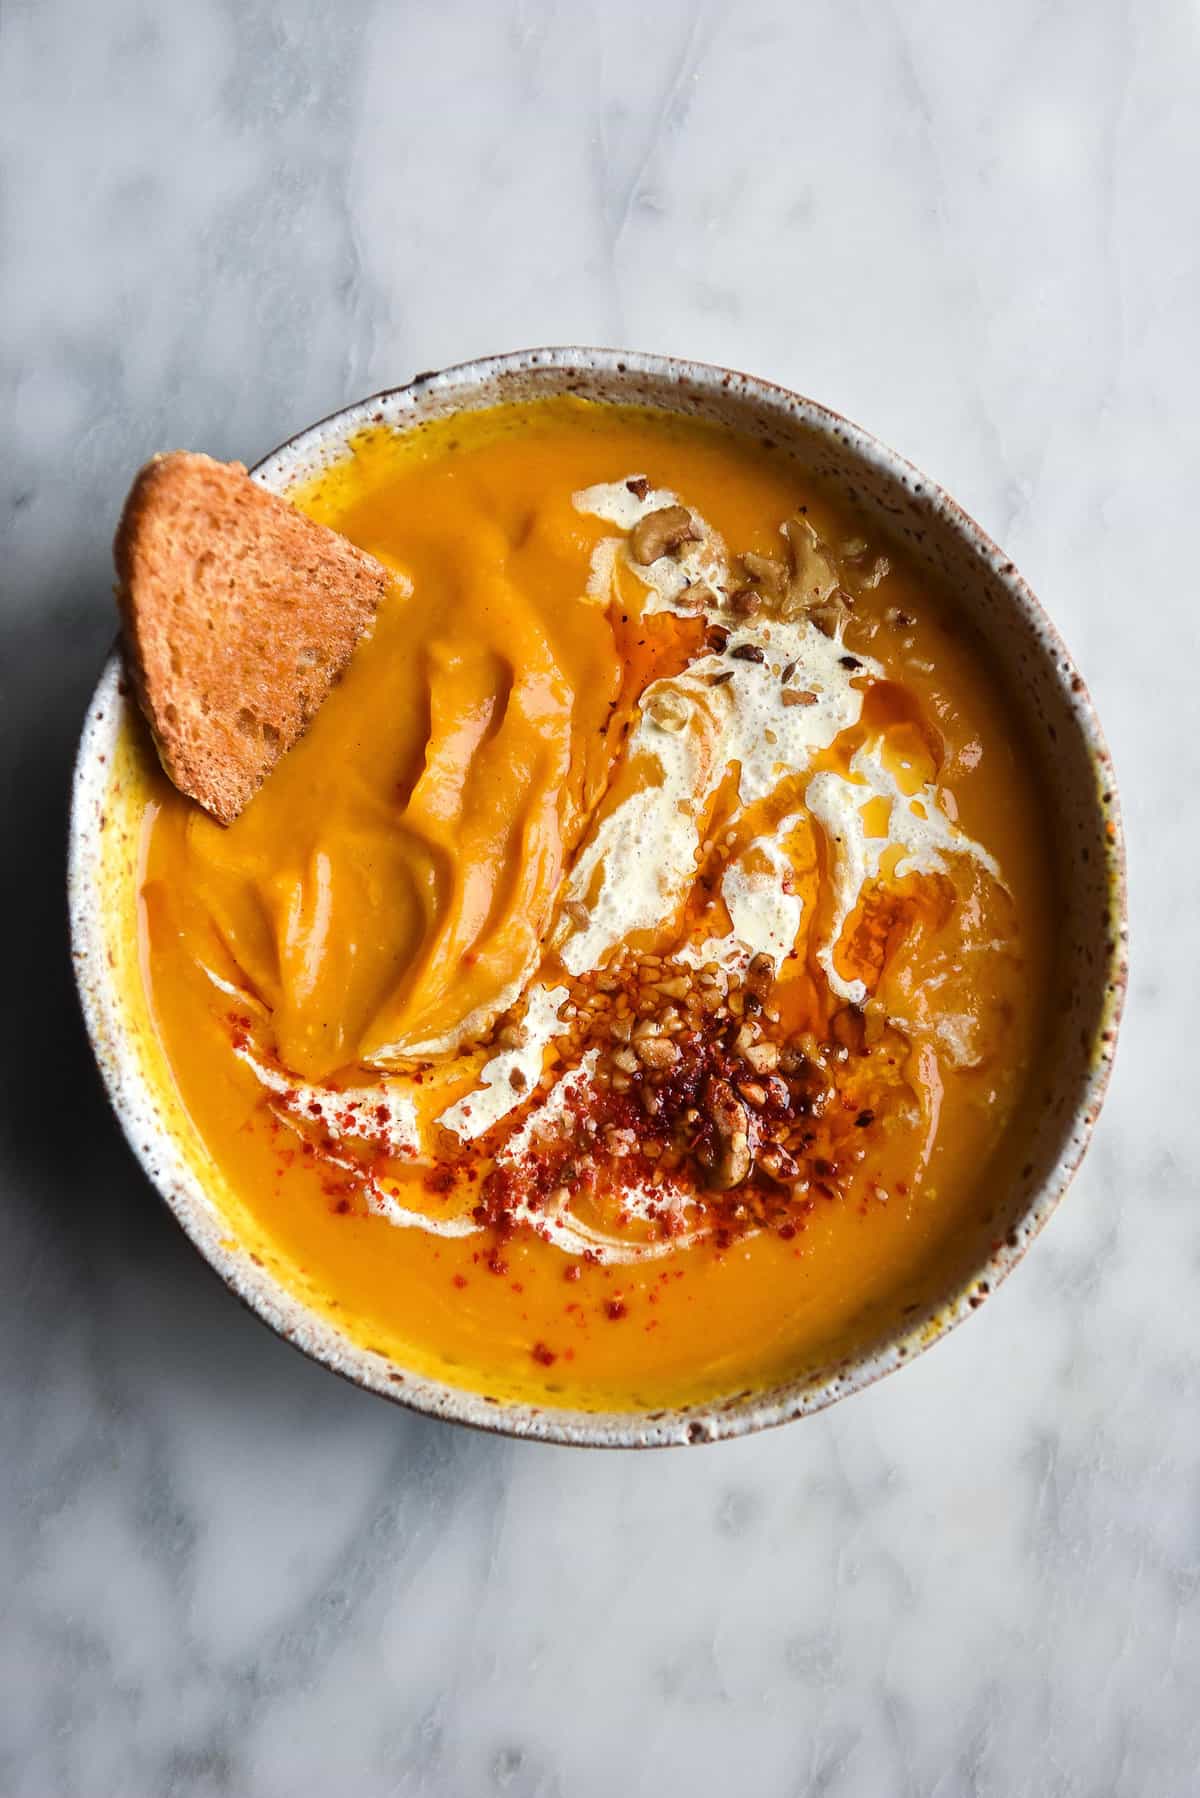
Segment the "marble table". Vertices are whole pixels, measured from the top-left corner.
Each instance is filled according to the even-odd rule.
[[[1200,475],[1200,34],[1186,0],[691,2],[442,0],[437,5],[13,0],[0,17],[0,140],[3,152],[0,667],[7,946],[0,1054],[0,1794],[24,1798],[683,1794],[1172,1798],[1200,1790],[1200,1331],[1200,1193],[1193,1168],[1198,974],[1197,480]],[[306,1363],[242,1311],[198,1261],[125,1152],[99,1093],[72,1001],[62,909],[64,806],[72,739],[113,628],[107,552],[115,511],[135,464],[176,443],[252,460],[299,425],[369,390],[482,351],[558,341],[674,350],[768,374],[858,417],[945,482],[1009,549],[1049,604],[1093,685],[1122,779],[1132,858],[1135,968],[1117,1076],[1085,1173],[1026,1264],[975,1319],[902,1375],[816,1419],[740,1444],[663,1455],[585,1454],[484,1439],[396,1411]]]

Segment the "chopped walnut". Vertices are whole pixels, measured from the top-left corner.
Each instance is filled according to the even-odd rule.
[[[791,1183],[800,1179],[803,1170],[785,1148],[776,1144],[766,1144],[760,1149],[758,1157],[761,1166],[772,1178],[783,1183]]]
[[[748,967],[745,982],[747,989],[763,1001],[769,993],[775,979],[775,965],[771,956],[764,952],[759,952],[752,957]]]
[[[875,559],[869,572],[864,576],[860,576],[856,583],[859,591],[868,591],[878,587],[890,572],[890,561],[885,555],[879,555]]]
[[[630,535],[630,551],[633,558],[639,565],[649,565],[666,555],[674,553],[686,542],[700,540],[700,533],[686,507],[676,505],[661,508],[644,516],[633,529]]]
[[[835,638],[844,621],[844,607],[835,597],[827,602],[809,608],[808,616],[813,625],[827,637]]]
[[[786,590],[789,571],[781,559],[762,555],[755,552],[745,552],[740,558],[742,566],[750,581],[758,585],[764,593],[775,599],[781,598]]]
[[[791,573],[779,607],[780,618],[789,622],[806,614],[810,616],[827,602],[837,587],[837,577],[831,562],[814,530],[805,518],[796,516],[784,522],[783,531],[788,543]]]
[[[737,588],[729,594],[727,602],[728,608],[736,617],[747,619],[756,615],[762,608],[762,597],[752,584]]]
[[[715,1190],[728,1190],[744,1182],[751,1172],[752,1160],[749,1142],[749,1120],[744,1104],[739,1100],[727,1081],[710,1077],[705,1092],[706,1108],[717,1140],[718,1150],[713,1166],[708,1170],[708,1184]]]

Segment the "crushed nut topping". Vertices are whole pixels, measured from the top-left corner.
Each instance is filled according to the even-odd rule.
[[[875,559],[868,573],[856,577],[855,584],[860,592],[872,590],[878,587],[891,571],[890,560],[884,555],[879,555]]]
[[[765,952],[759,952],[753,956],[748,966],[745,983],[747,989],[763,999],[770,990],[775,978],[775,965],[771,956]]]
[[[793,1236],[817,1202],[842,1195],[869,1151],[867,1132],[887,1127],[888,1106],[906,1103],[904,1092],[873,1075],[863,1013],[850,1006],[833,1015],[828,1041],[791,1038],[771,1002],[780,971],[771,955],[759,953],[740,974],[713,962],[700,968],[662,956],[623,957],[600,973],[581,974],[572,984],[563,1035],[555,1039],[554,1070],[578,1066],[583,1054],[593,1056],[593,1072],[529,1162],[495,1165],[482,1184],[476,1220],[495,1227],[502,1243],[518,1207],[527,1218],[584,1198],[616,1205],[630,1181],[663,1199],[649,1211],[652,1227],[667,1238],[681,1229],[680,1197],[699,1205],[718,1250],[751,1229],[768,1228]],[[884,1054],[896,1057],[896,1040]]]
[[[827,600],[837,587],[837,578],[831,562],[811,524],[797,515],[787,520],[783,528],[789,549],[791,574],[783,616],[797,616],[811,605]]]
[[[737,618],[750,619],[762,610],[762,597],[752,584],[735,588],[728,596],[726,603],[729,609]]]
[[[741,558],[742,567],[749,581],[758,584],[764,594],[773,599],[780,599],[786,591],[788,572],[782,560],[747,551]]]
[[[730,605],[736,614],[746,602],[740,596],[747,592],[758,595],[757,610],[788,623],[805,616],[827,636],[836,637],[855,596],[841,585],[830,554],[807,519],[797,514],[785,521],[782,530],[786,545],[786,556],[765,556],[755,552],[745,552],[740,559],[742,569],[751,587],[737,590],[738,606]]]
[[[832,638],[836,637],[844,621],[844,605],[836,598],[827,603],[810,608],[808,616],[813,625],[827,637]]]
[[[630,535],[630,554],[639,565],[648,565],[676,551],[689,541],[699,541],[701,536],[687,508],[680,504],[661,508],[644,516],[634,527]]]
[[[708,1169],[707,1182],[714,1190],[725,1191],[743,1183],[751,1172],[752,1160],[749,1135],[749,1121],[744,1104],[738,1099],[729,1083],[723,1079],[709,1078],[705,1090],[705,1102],[715,1138],[715,1143]]]

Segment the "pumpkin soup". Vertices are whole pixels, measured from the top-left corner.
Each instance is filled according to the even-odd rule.
[[[141,962],[155,1021],[180,1093],[217,1167],[270,1241],[283,1274],[355,1335],[413,1368],[502,1397],[621,1410],[685,1402],[767,1384],[819,1363],[982,1217],[1040,1041],[1053,915],[1038,787],[989,672],[944,599],[888,544],[770,447],[677,415],[558,399],[479,412],[400,433],[373,427],[293,501],[384,563],[395,577],[370,633],[308,731],[228,829],[157,779],[145,812]]]

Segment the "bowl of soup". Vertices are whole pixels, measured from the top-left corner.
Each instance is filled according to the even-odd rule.
[[[136,1156],[201,1253],[266,1323],[330,1368],[415,1409],[510,1434],[584,1445],[646,1446],[714,1440],[806,1414],[900,1366],[982,1302],[1014,1265],[1062,1195],[1086,1148],[1113,1056],[1125,973],[1122,847],[1111,765],[1083,683],[1053,627],[1011,562],[941,489],[855,424],[760,379],[666,357],[558,348],[477,361],[370,398],[305,431],[259,464],[254,478],[383,561],[393,581],[373,629],[307,731],[232,825],[221,827],[167,782],[114,653],[91,703],[76,767],[69,870],[75,968],[100,1071]]]

